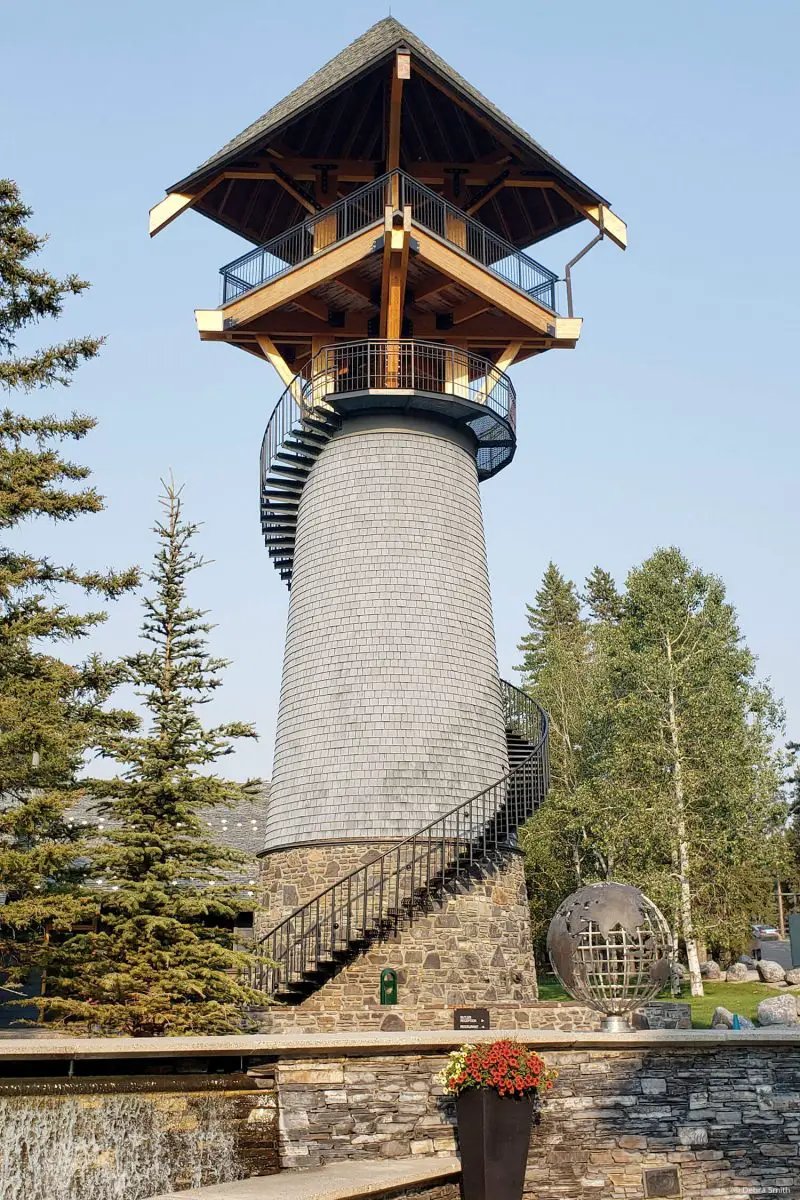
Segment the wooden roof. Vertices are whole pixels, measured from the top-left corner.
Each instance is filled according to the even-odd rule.
[[[362,162],[366,169],[360,180],[343,171],[337,179],[338,195],[347,193],[383,171],[386,163],[386,112],[391,76],[389,65],[399,48],[411,51],[411,74],[403,93],[399,165],[411,174],[421,177],[418,166],[436,164],[447,176],[469,164],[480,164],[482,169],[456,175],[456,203],[466,208],[504,168],[539,179],[551,180],[585,206],[609,203],[576,177],[409,30],[391,17],[380,21],[167,192],[197,196],[192,207],[259,245],[308,215],[303,194],[315,192],[295,174],[295,194],[273,178],[256,178],[267,167],[281,171],[281,162],[301,159],[308,163]],[[557,188],[521,187],[500,188],[480,209],[480,221],[520,248],[584,219],[584,214]]]

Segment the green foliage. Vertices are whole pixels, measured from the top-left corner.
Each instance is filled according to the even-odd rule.
[[[149,713],[148,729],[110,731],[101,743],[103,754],[122,768],[116,779],[93,784],[99,811],[108,818],[107,830],[90,844],[93,874],[103,881],[92,897],[99,913],[96,929],[70,937],[56,955],[57,977],[45,1010],[60,1023],[135,1036],[240,1031],[245,1009],[266,1002],[264,997],[239,981],[252,956],[235,945],[231,925],[242,904],[225,877],[242,857],[215,844],[205,833],[200,814],[210,806],[230,804],[257,791],[259,780],[236,784],[209,772],[215,763],[232,752],[237,739],[256,737],[252,725],[235,722],[205,729],[198,712],[219,688],[226,661],[210,656],[206,642],[212,626],[187,602],[187,580],[205,564],[190,545],[198,527],[183,520],[180,494],[170,482],[162,499],[164,518],[155,525],[159,545],[150,579],[154,593],[144,599],[143,649],[122,661],[126,674]]]
[[[786,852],[779,758],[774,748],[782,713],[767,687],[755,679],[755,660],[744,644],[721,581],[694,568],[677,549],[660,549],[629,575],[621,595],[608,573],[596,568],[586,582],[584,614],[572,584],[569,623],[547,617],[557,603],[564,612],[564,582],[551,564],[529,620],[532,631],[521,643],[526,652],[524,683],[553,714],[554,759],[570,768],[555,770],[551,797],[522,834],[534,894],[533,915],[540,946],[549,917],[563,896],[582,883],[611,877],[640,886],[658,903],[686,946],[705,939],[726,960],[749,944],[749,923],[770,904],[777,869]]]
[[[72,612],[66,598],[71,588],[105,601],[117,597],[137,583],[137,572],[85,572],[18,548],[22,523],[42,516],[60,522],[103,510],[102,498],[92,487],[79,487],[90,471],[64,455],[63,444],[82,440],[95,424],[95,419],[79,414],[34,416],[6,407],[0,413],[0,669],[0,886],[8,901],[1,910],[0,956],[7,984],[22,983],[33,967],[48,968],[50,936],[91,915],[91,900],[75,889],[82,876],[80,840],[64,816],[81,792],[75,780],[87,753],[102,735],[132,727],[132,714],[105,710],[106,704],[120,678],[120,668],[93,656],[77,666],[58,657],[59,648],[84,639],[105,617],[104,611]],[[0,179],[0,385],[11,395],[71,382],[78,365],[98,354],[103,339],[85,337],[19,356],[17,337],[45,318],[58,318],[67,297],[80,295],[89,285],[72,275],[60,280],[30,264],[46,241],[25,227],[31,212],[22,202],[14,182]]]

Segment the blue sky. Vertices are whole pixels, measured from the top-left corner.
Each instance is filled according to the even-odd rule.
[[[576,311],[586,319],[577,351],[542,355],[512,371],[519,398],[519,448],[512,466],[482,487],[501,672],[511,673],[529,601],[550,558],[579,581],[599,562],[620,578],[659,544],[678,544],[697,564],[724,577],[748,642],[788,708],[790,732],[800,738],[798,483],[797,287],[798,91],[796,64],[800,11],[793,1],[673,0],[667,6],[623,0],[606,9],[584,0],[569,5],[405,0],[392,11],[579,176],[608,197],[629,226],[630,250],[600,245],[575,270]],[[238,752],[231,771],[269,776],[288,596],[263,550],[258,523],[257,464],[262,430],[281,389],[272,370],[234,348],[198,342],[192,309],[218,303],[218,268],[246,246],[192,212],[149,242],[146,211],[178,180],[388,10],[359,0],[340,6],[308,0],[302,6],[242,0],[227,6],[204,0],[143,0],[127,6],[92,0],[32,0],[3,14],[4,119],[0,128],[0,171],[17,179],[36,211],[33,225],[52,236],[44,261],[52,271],[75,271],[94,282],[91,293],[71,305],[59,332],[105,332],[109,343],[98,361],[83,368],[72,390],[43,400],[97,414],[101,423],[81,451],[109,508],[56,534],[41,525],[26,532],[26,543],[89,567],[149,561],[160,476],[171,469],[184,484],[188,513],[202,523],[201,548],[215,562],[196,578],[196,599],[214,613],[214,650],[234,660],[212,715],[256,721],[262,740]],[[136,597],[116,605],[96,642],[108,654],[133,648],[140,612]],[[588,225],[536,248],[536,256],[557,271],[592,232]]]

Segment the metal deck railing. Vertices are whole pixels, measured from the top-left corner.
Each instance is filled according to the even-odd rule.
[[[394,203],[411,208],[413,223],[447,243],[476,263],[490,270],[508,284],[555,313],[557,275],[521,251],[405,172],[399,170],[384,175],[262,245],[238,258],[221,269],[223,305],[263,285],[373,225],[383,227],[385,207]]]

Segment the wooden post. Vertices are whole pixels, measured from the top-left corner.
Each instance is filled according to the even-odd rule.
[[[410,55],[408,51],[398,50],[393,65],[388,110],[388,120],[386,166],[386,172],[398,171],[400,164],[401,124],[403,85],[405,80],[410,79]],[[399,208],[399,181],[396,177],[392,179],[389,203],[393,209]]]
[[[468,345],[466,339],[450,342],[445,351],[445,374],[444,389],[446,394],[450,394],[465,399],[470,399]]]
[[[312,407],[322,407],[330,409],[331,405],[326,402],[325,397],[335,391],[335,381],[328,360],[329,356],[320,353],[327,347],[333,344],[333,339],[324,337],[312,336],[311,343],[312,357],[309,370],[312,384]]]
[[[445,238],[461,249],[466,250],[467,243],[466,234],[466,221],[449,209],[445,212]],[[444,177],[443,195],[450,205],[459,207],[458,202],[461,186],[461,175],[448,170]]]
[[[380,323],[381,336],[387,340],[385,373],[385,387],[399,387],[400,363],[400,353],[398,343],[401,336],[410,245],[411,207],[404,208],[400,224],[398,215],[388,206],[385,211],[384,250]]]

